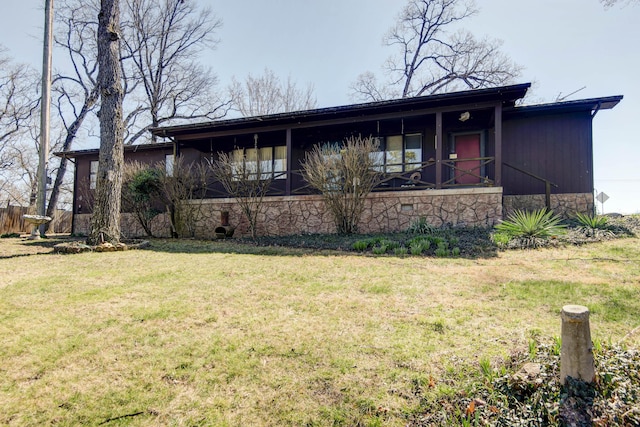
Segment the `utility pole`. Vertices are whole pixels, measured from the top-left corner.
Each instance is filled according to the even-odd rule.
[[[38,179],[37,208],[37,214],[41,216],[46,216],[46,192],[48,177],[47,165],[48,165],[50,133],[50,113],[51,95],[52,65],[53,23],[53,0],[45,0],[45,17],[43,51],[42,85],[41,108],[41,116],[40,137]],[[40,234],[44,234],[45,230],[45,225],[40,225]]]

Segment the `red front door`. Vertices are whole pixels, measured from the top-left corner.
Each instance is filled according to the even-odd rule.
[[[457,159],[455,173],[455,184],[477,184],[481,182],[481,162],[479,159],[481,156],[481,134],[468,134],[466,135],[457,135],[454,142],[455,152]]]

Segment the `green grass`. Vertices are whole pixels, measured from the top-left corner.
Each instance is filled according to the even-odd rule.
[[[561,306],[570,302],[590,307],[594,341],[617,342],[638,325],[637,314],[640,310],[640,239],[623,239],[579,247],[502,253],[495,257],[475,259],[455,258],[377,257],[276,247],[264,248],[228,242],[153,240],[151,250],[71,255],[46,254],[49,242],[27,248],[35,255],[27,255],[26,241],[4,238],[0,243],[0,343],[0,424],[28,426],[51,425],[117,425],[324,426],[328,425],[409,426],[424,407],[424,398],[432,399],[466,390],[475,377],[481,383],[515,347],[527,351],[531,335],[559,336]],[[638,334],[625,338],[628,346],[640,345]],[[455,381],[439,381],[454,375]]]

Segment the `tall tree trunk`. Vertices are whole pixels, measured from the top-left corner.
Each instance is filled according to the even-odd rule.
[[[123,93],[120,62],[120,20],[119,0],[101,0],[101,8],[98,18],[98,61],[99,65],[98,82],[101,93],[101,107],[99,115],[100,127],[100,149],[96,191],[90,234],[87,240],[89,244],[99,244],[103,242],[118,243],[120,239],[120,224],[121,192],[123,173],[124,154],[123,141],[123,115],[122,111]]]

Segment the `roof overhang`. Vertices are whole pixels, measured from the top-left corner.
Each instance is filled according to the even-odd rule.
[[[505,113],[559,113],[568,112],[587,111],[593,114],[600,110],[613,109],[623,98],[622,94],[616,96],[602,97],[552,103],[519,106],[507,109]]]
[[[272,129],[294,127],[304,127],[342,122],[346,123],[367,120],[373,120],[391,117],[441,111],[450,111],[458,106],[465,109],[491,105],[514,106],[516,101],[524,97],[531,83],[432,95],[366,103],[252,117],[213,121],[209,122],[174,126],[160,127],[151,129],[152,135],[177,139],[195,139],[236,132],[252,132],[268,128]]]
[[[123,150],[127,153],[150,150],[167,149],[173,149],[173,143],[169,142],[164,142],[162,143],[141,144],[135,145],[125,145]],[[56,152],[52,153],[58,157],[67,158],[76,158],[86,156],[94,156],[99,153],[99,149],[93,148],[91,149],[75,150]]]

